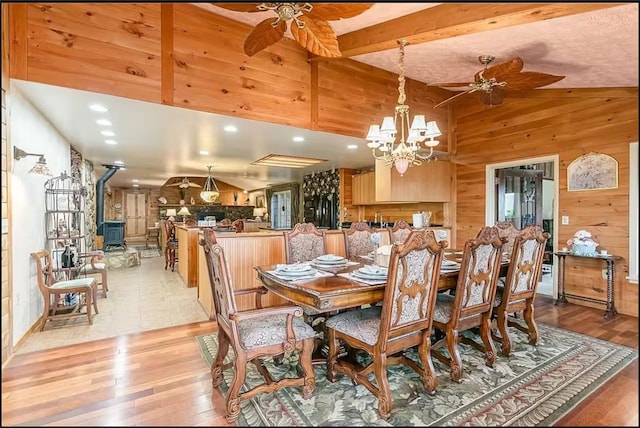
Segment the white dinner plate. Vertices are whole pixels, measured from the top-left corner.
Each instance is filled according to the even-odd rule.
[[[370,275],[386,276],[388,273],[388,268],[386,267],[375,265],[366,265],[361,268],[357,271]]]
[[[348,259],[334,260],[321,260],[317,258],[313,262],[318,265],[333,266],[335,266],[344,265],[348,263]]]
[[[325,254],[327,255],[322,255],[317,257],[316,259],[317,261],[326,262],[332,262],[343,261],[347,260],[344,257],[336,255],[330,254]]]
[[[317,270],[313,269],[302,270],[304,271],[297,270],[293,271],[279,270],[274,271],[277,275],[284,276],[296,277],[305,276],[310,276],[315,274]]]
[[[362,272],[358,270],[356,270],[351,273],[354,277],[362,279],[375,280],[384,280],[386,279],[386,275],[370,275]]]
[[[307,263],[296,263],[292,264],[278,264],[275,269],[279,272],[283,271],[284,272],[292,272],[307,271],[311,269],[311,266]]]

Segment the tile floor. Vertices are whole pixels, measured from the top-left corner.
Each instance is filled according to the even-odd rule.
[[[129,268],[109,270],[109,290],[107,299],[99,291],[98,304],[99,314],[93,316],[93,325],[89,325],[86,317],[78,317],[66,320],[49,321],[44,331],[33,332],[14,352],[22,353],[62,346],[166,327],[208,320],[208,316],[197,301],[197,288],[187,288],[177,272],[164,271],[164,257],[142,258],[139,266]]]

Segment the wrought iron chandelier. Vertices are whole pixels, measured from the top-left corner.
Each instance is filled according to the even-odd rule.
[[[208,170],[208,176],[206,179],[204,187],[200,194],[201,199],[207,203],[211,203],[217,201],[220,193],[214,180],[211,174],[211,170],[212,166],[207,166]]]
[[[400,51],[399,63],[400,71],[398,79],[399,83],[399,91],[398,104],[395,108],[394,117],[388,116],[383,118],[382,125],[371,125],[366,138],[368,147],[372,149],[373,157],[377,160],[383,160],[386,166],[394,166],[402,177],[410,165],[421,165],[423,161],[427,162],[435,159],[433,155],[434,147],[438,145],[440,141],[433,139],[442,135],[435,121],[425,122],[425,115],[416,115],[410,123],[409,106],[405,104],[406,99],[405,88],[405,80],[404,47],[409,43],[404,40],[398,40]],[[418,153],[422,141],[429,150],[427,154]],[[400,127],[400,140],[396,144],[397,127]]]

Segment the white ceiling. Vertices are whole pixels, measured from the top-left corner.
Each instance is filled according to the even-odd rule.
[[[98,174],[102,174],[101,164],[110,164],[119,159],[125,161],[127,169],[116,173],[109,181],[110,186],[129,186],[132,179],[140,179],[140,186],[160,186],[173,176],[206,176],[206,165],[213,165],[214,177],[233,185],[251,190],[277,183],[299,180],[304,174],[340,167],[355,168],[371,166],[372,159],[363,139],[355,138],[224,116],[24,81],[11,81],[75,147],[96,164]],[[629,3],[607,9],[407,46],[405,59],[407,77],[427,83],[472,81],[475,73],[482,68],[476,57],[486,54],[495,55],[497,64],[520,55],[525,63],[524,70],[563,75],[567,78],[545,88],[638,87],[638,3]],[[440,3],[375,3],[372,8],[354,18],[330,22],[339,35],[435,6]],[[301,170],[248,165],[270,152],[327,159],[326,163]],[[95,120],[99,115],[89,110],[88,105],[95,102],[103,103],[111,109],[105,116],[112,120],[118,146],[105,145]],[[398,73],[398,51],[390,50],[356,56],[351,59]],[[270,16],[270,12],[246,13],[233,12],[205,3],[196,3],[198,7],[253,25]],[[236,134],[228,134],[221,129],[230,122],[240,129]],[[304,143],[293,143],[292,136],[305,136]],[[200,156],[198,150],[209,150],[210,156]],[[345,148],[349,144],[359,144],[355,151]]]

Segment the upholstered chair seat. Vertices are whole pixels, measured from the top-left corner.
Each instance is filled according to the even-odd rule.
[[[327,328],[330,328],[364,342],[370,345],[374,345],[378,341],[380,329],[381,315],[381,306],[374,306],[359,310],[354,310],[341,313],[330,318],[326,323]]]
[[[242,320],[237,323],[238,331],[239,344],[242,348],[247,350],[256,348],[281,344],[286,342],[286,315],[273,315],[260,318],[255,318]],[[293,318],[293,329],[296,340],[302,340],[316,337],[316,333],[312,327],[299,318]]]

